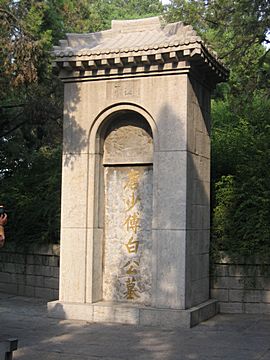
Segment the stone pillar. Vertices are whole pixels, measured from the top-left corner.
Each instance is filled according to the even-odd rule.
[[[67,41],[55,50],[55,62],[65,86],[61,243],[60,299],[48,305],[51,316],[67,318],[169,326],[191,326],[214,315],[217,310],[217,301],[209,299],[209,258],[210,120],[210,90],[227,76],[226,71],[191,28],[180,23],[167,25],[163,29],[158,18],[113,22],[111,30],[99,33],[82,35],[69,34]]]

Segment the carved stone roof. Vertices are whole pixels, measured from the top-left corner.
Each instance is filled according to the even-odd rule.
[[[66,71],[113,68],[134,67],[159,64],[173,63],[185,60],[196,60],[200,59],[204,64],[208,64],[217,77],[215,82],[224,81],[228,77],[228,72],[218,60],[215,52],[205,45],[202,40],[196,33],[191,26],[186,26],[181,22],[173,23],[165,25],[159,17],[134,20],[112,20],[112,29],[95,33],[79,34],[67,34],[67,40],[60,40],[60,46],[54,47],[53,54],[55,60],[55,64],[61,69]]]

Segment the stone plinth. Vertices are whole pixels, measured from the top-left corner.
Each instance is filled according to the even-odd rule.
[[[190,326],[215,314],[217,308],[215,301],[209,300],[209,249],[210,139],[210,92],[217,83],[226,79],[227,72],[190,26],[185,26],[181,23],[162,25],[159,18],[125,21],[113,21],[111,30],[92,34],[70,34],[54,52],[55,63],[65,84],[61,240],[60,293],[59,301],[49,304],[50,313],[54,316],[101,321],[131,322],[138,324],[168,325],[168,323]]]
[[[13,351],[17,350],[18,343],[18,339],[9,337],[7,336],[0,336],[0,360],[12,360],[13,358]]]
[[[215,300],[208,300],[208,301],[190,309],[186,310],[165,309],[149,307],[143,307],[139,305],[132,305],[125,303],[115,303],[103,301],[92,304],[87,304],[67,303],[55,301],[48,304],[48,310],[51,317],[66,319],[79,319],[78,318],[91,322],[121,323],[145,326],[159,326],[167,328],[186,327],[191,327],[196,325],[202,321],[209,319],[218,313],[218,302]]]

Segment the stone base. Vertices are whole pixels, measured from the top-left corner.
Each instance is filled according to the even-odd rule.
[[[124,303],[99,302],[91,304],[68,303],[57,301],[49,302],[47,306],[50,317],[63,319],[86,320],[84,321],[94,322],[134,324],[144,326],[157,326],[169,328],[180,327],[184,327],[188,328],[193,326],[214,316],[218,313],[218,302],[215,300],[209,300],[197,306],[186,310],[162,309]]]
[[[7,337],[3,336],[0,336],[0,360],[12,360],[13,351],[17,350],[18,343],[18,339],[16,338]]]

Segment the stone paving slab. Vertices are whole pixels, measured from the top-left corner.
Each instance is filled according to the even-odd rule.
[[[191,329],[167,329],[148,327],[140,327],[132,325],[89,323],[82,321],[59,320],[48,318],[45,301],[38,299],[14,296],[0,293],[0,333],[19,338],[18,350],[14,354],[14,360],[125,360],[270,360],[270,315],[249,315],[245,314],[219,315]]]

